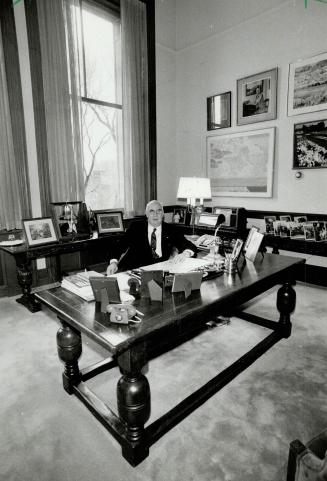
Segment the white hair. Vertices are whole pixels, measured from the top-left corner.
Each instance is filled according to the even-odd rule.
[[[156,200],[152,200],[148,202],[146,206],[145,211],[146,213],[149,209],[150,210],[151,205],[155,203],[159,204],[161,207],[163,211],[164,209],[163,210],[163,205],[160,201]]]

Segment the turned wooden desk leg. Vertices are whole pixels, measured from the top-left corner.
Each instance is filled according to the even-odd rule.
[[[279,328],[282,333],[284,338],[288,338],[291,334],[292,326],[290,319],[290,314],[294,311],[296,303],[296,294],[290,282],[286,282],[278,291],[277,296],[277,308],[280,313],[279,324]]]
[[[64,371],[62,375],[64,388],[69,394],[73,394],[73,386],[79,384],[81,377],[78,364],[78,360],[82,353],[81,333],[71,327],[63,321],[61,319],[62,326],[57,333],[57,346],[59,359],[64,363]]]
[[[17,276],[18,283],[22,290],[23,295],[20,298],[16,299],[17,302],[23,305],[27,308],[32,312],[37,312],[41,310],[41,304],[35,300],[35,296],[31,293],[32,279],[32,273],[29,268],[29,261],[21,264],[16,264]]]
[[[120,417],[126,425],[126,442],[122,444],[122,454],[132,466],[135,466],[145,459],[149,453],[149,446],[145,434],[144,425],[150,416],[150,389],[148,381],[141,371],[146,362],[144,346],[138,346],[118,356],[118,363],[122,376],[118,382],[117,387],[117,396],[118,412]]]

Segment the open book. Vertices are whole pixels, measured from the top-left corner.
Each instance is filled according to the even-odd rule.
[[[61,287],[75,294],[85,300],[90,301],[94,300],[94,296],[92,288],[90,284],[89,277],[104,277],[104,275],[100,273],[93,271],[83,271],[63,278],[61,283]]]

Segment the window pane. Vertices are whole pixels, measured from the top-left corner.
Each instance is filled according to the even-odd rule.
[[[123,181],[124,177],[122,155],[122,147],[121,143],[122,135],[122,111],[119,109],[95,105],[83,101],[83,117],[82,122],[84,150],[85,184],[85,189],[86,203],[92,210],[121,207],[124,206],[124,194]]]
[[[82,9],[83,21],[84,51],[85,57],[85,74],[86,90],[85,95],[86,97],[108,102],[121,104],[121,67],[120,44],[120,19],[104,9],[88,5],[83,2],[83,11]]]

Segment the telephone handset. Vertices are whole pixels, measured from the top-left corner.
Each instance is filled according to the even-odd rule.
[[[198,247],[202,247],[209,248],[215,244],[215,236],[207,234],[203,235],[196,241],[197,248]]]

